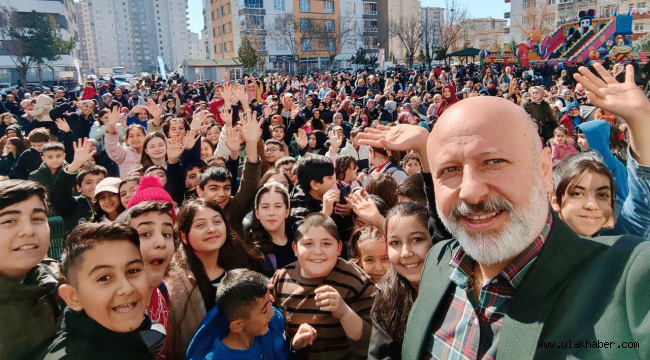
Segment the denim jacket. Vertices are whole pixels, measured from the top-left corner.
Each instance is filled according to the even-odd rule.
[[[616,207],[618,216],[614,229],[604,229],[601,231],[602,235],[613,235],[630,234],[639,236],[650,240],[650,166],[644,166],[639,164],[631,155],[628,148],[627,175],[628,190],[629,192],[624,202],[617,201]]]

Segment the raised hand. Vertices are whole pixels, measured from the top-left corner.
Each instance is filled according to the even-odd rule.
[[[307,147],[308,143],[308,139],[305,130],[301,129],[298,129],[298,134],[293,135],[296,142],[299,147],[299,148],[303,149]]]
[[[295,119],[300,113],[301,112],[301,108],[298,105],[294,104],[294,108],[291,111],[291,119]]]
[[[240,139],[240,134],[239,129],[233,128],[228,128],[224,130],[226,137],[225,142],[226,140],[225,144],[229,151],[234,152],[239,152],[241,146]]]
[[[162,111],[159,105],[155,103],[152,99],[149,99],[144,107],[149,113],[152,117],[157,118],[161,117]]]
[[[326,215],[331,216],[333,212],[334,208],[334,204],[338,201],[339,201],[339,190],[330,189],[324,194],[323,198],[322,213]]]
[[[425,146],[429,135],[428,131],[422,127],[414,125],[404,124],[391,127],[381,125],[376,128],[366,128],[363,133],[359,133],[359,144],[366,145],[377,148],[386,148],[395,151],[408,151],[421,144]]]
[[[232,115],[233,109],[228,106],[224,106],[219,110],[221,119],[224,123],[226,128],[231,127],[232,127],[233,118]]]
[[[83,165],[87,161],[94,158],[92,157],[97,153],[97,149],[91,141],[87,141],[87,138],[79,139],[77,142],[73,142],[74,154],[72,163],[68,166],[67,171],[71,173],[77,172]]]
[[[185,149],[192,149],[200,138],[201,136],[201,131],[191,130],[187,132],[186,133],[183,139],[184,150]]]
[[[375,225],[378,229],[383,230],[383,226],[385,219],[380,213],[375,203],[364,189],[360,191],[357,191],[346,198],[347,203],[351,205],[352,209],[359,219],[369,224]]]
[[[233,92],[232,85],[228,82],[226,82],[223,86],[221,93],[222,99],[223,97],[225,104],[224,102],[225,107],[230,108],[231,106],[231,102],[233,98]]]
[[[71,129],[69,125],[66,120],[62,118],[59,118],[55,120],[55,123],[59,130],[64,131],[62,132],[67,133],[71,131]]]
[[[580,74],[574,74],[574,78],[584,86],[587,90],[586,94],[590,103],[623,118],[627,122],[631,154],[640,165],[650,166],[650,143],[648,139],[650,135],[650,122],[648,118],[650,113],[650,103],[643,92],[636,85],[634,79],[634,70],[632,65],[627,65],[626,70],[625,83],[620,83],[598,63],[593,66],[602,78],[602,80],[583,67],[579,67]]]
[[[315,296],[314,298],[316,306],[318,306],[321,311],[330,311],[336,319],[341,319],[347,312],[352,311],[342,298],[340,294],[336,291],[336,289],[329,285],[323,285],[314,290]]]
[[[235,86],[234,94],[237,99],[243,104],[245,101],[247,104],[248,100],[247,95],[245,87],[238,83]]]
[[[329,139],[330,143],[330,149],[337,150],[339,149],[342,144],[343,140],[335,131],[330,131],[328,134]]]
[[[251,109],[249,109],[244,112],[239,114],[240,122],[242,126],[242,134],[244,141],[248,144],[253,144],[256,146],[262,135],[262,131],[261,126],[264,119],[257,120],[257,112],[251,112]]]
[[[203,130],[207,129],[207,126],[202,126],[203,121],[206,119],[207,111],[197,111],[193,117],[193,118],[190,125],[190,129],[195,131],[200,132]]]
[[[310,325],[306,323],[301,324],[294,337],[293,336],[291,347],[296,350],[298,350],[314,343],[318,335],[317,331]]]
[[[627,65],[626,70],[625,83],[620,83],[599,63],[595,63],[593,67],[603,79],[599,78],[588,69],[584,67],[579,68],[579,73],[574,73],[574,79],[583,85],[587,91],[586,94],[591,104],[621,117],[627,122],[643,121],[646,116],[650,113],[650,103],[643,92],[636,85],[634,79],[634,69],[632,65]]]
[[[226,69],[222,69],[222,74],[225,79],[226,82],[230,81],[229,80],[229,75],[227,70]]]
[[[272,114],[272,110],[269,105],[264,105],[262,111],[263,109],[263,117],[264,119],[268,119],[271,115]]]
[[[172,137],[167,139],[167,154],[169,164],[176,164],[184,151],[184,146],[182,142],[182,135],[172,135]]]

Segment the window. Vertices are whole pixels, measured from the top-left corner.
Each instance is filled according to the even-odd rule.
[[[215,44],[214,47],[214,52],[218,54],[219,53],[221,53],[221,44]]]
[[[641,2],[637,3],[637,9],[645,9],[646,7],[646,2]]]
[[[301,47],[302,51],[312,51],[312,43],[311,39],[307,39],[303,38],[302,40],[301,38]]]
[[[355,21],[348,21],[346,25],[347,29],[349,32],[353,32],[355,31],[356,25]]]
[[[643,32],[644,28],[644,24],[642,23],[636,23],[634,26],[634,31],[637,32]]]
[[[224,43],[224,52],[228,52],[233,50],[233,42],[231,41],[229,41]]]
[[[230,22],[223,25],[222,33],[227,34],[231,32],[232,30],[232,26]]]
[[[333,20],[325,20],[325,26],[326,32],[335,32],[335,21]]]
[[[354,50],[356,46],[356,41],[352,39],[348,39],[346,43],[346,48],[349,50]]]
[[[335,45],[335,39],[326,39],[326,51],[334,51],[336,46]]]
[[[231,10],[230,7],[230,3],[226,4],[221,7],[221,15],[223,16],[229,14],[230,14]]]
[[[281,11],[285,11],[285,5],[284,0],[274,0],[274,10]]]
[[[221,35],[221,31],[220,27],[217,27],[213,28],[213,35],[214,37],[219,36]]]
[[[300,9],[300,12],[304,12],[306,13],[310,12],[310,0],[300,0],[299,5]]]
[[[239,3],[241,8],[255,8],[259,9],[263,8],[263,0],[240,0],[240,2]]]
[[[377,20],[364,20],[364,31],[367,32],[377,32]]]
[[[374,49],[378,48],[378,38],[376,37],[371,36],[367,36],[365,37],[364,38],[364,47],[370,49]]]
[[[240,22],[242,29],[264,29],[264,17],[261,15],[240,15]]]
[[[300,19],[300,31],[303,32],[309,32],[311,27],[311,20],[309,19],[304,18]]]
[[[334,1],[324,1],[324,12],[329,14],[333,14],[334,12]]]
[[[531,6],[531,5],[533,1],[534,0],[523,0],[522,5],[523,9],[526,9]]]
[[[554,5],[556,2],[556,0],[548,0],[548,4],[550,5]]]
[[[288,47],[287,43],[283,40],[277,40],[275,41],[276,49],[279,51],[287,51],[288,49]]]
[[[216,10],[212,12],[212,20],[220,19],[219,18],[220,16],[219,11],[220,10]]]
[[[355,15],[356,9],[355,3],[348,3],[346,6],[347,10],[347,14],[350,15]]]
[[[363,4],[363,14],[366,15],[376,15],[377,13],[377,3],[373,3],[365,2]]]

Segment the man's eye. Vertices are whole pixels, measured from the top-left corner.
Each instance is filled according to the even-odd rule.
[[[108,275],[104,275],[100,277],[96,280],[99,282],[106,282],[110,280],[112,278]]]

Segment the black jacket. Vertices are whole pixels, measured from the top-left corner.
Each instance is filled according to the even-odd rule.
[[[163,326],[145,315],[142,323],[137,330],[127,333],[116,333],[102,326],[90,318],[84,311],[78,312],[66,309],[64,313],[63,323],[57,337],[39,359],[54,360],[71,359],[92,359],[96,360],[109,359],[142,360],[155,359],[162,348],[166,333]]]
[[[22,179],[27,180],[30,173],[38,169],[42,163],[41,153],[33,149],[27,149],[21,154],[16,163],[13,169],[8,174],[9,178],[14,179]]]
[[[59,118],[63,118],[67,121],[74,136],[74,141],[79,140],[77,139],[88,137],[92,126],[95,121],[95,117],[91,114],[86,120],[81,114],[74,112],[67,114],[72,108],[72,103],[68,102],[63,102],[52,110],[50,112],[50,117],[54,120]]]
[[[59,172],[49,192],[49,197],[55,211],[60,214],[64,221],[64,228],[66,233],[70,232],[76,225],[91,221],[94,215],[94,212],[90,200],[82,195],[74,197],[72,192],[76,185],[76,179],[77,173],[71,174],[64,170]]]

